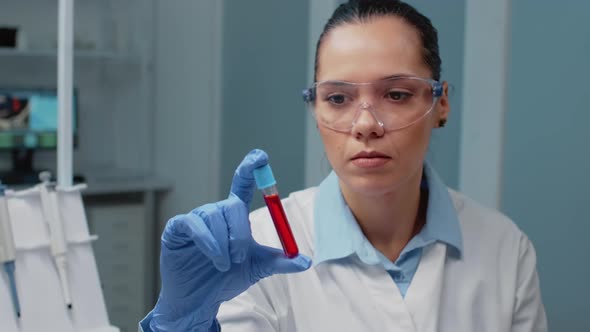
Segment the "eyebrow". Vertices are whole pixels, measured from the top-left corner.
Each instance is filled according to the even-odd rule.
[[[352,83],[357,84],[369,83],[374,82],[397,78],[416,77],[416,75],[415,74],[405,73],[396,73],[379,78],[370,82],[356,82],[341,80],[328,80],[320,81],[317,83],[321,82],[333,84],[338,85],[344,85]]]
[[[386,80],[390,79],[399,78],[414,77],[418,75],[407,73],[399,73],[397,74],[390,75],[377,79],[376,81]]]

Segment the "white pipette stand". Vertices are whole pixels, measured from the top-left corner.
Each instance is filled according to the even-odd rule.
[[[92,241],[97,239],[89,234],[86,216],[80,192],[86,185],[79,185],[66,188],[57,187],[54,193],[59,215],[61,217],[63,236],[67,247],[64,251],[67,261],[65,272],[73,309],[68,309],[65,302],[62,283],[54,258],[55,251],[52,247],[50,228],[41,201],[41,188],[37,186],[23,191],[7,191],[5,196],[9,212],[16,251],[16,281],[21,304],[21,319],[15,317],[8,283],[0,277],[0,332],[31,332],[48,331],[71,332],[118,332],[118,329],[110,325],[103,298],[99,276],[92,248]]]

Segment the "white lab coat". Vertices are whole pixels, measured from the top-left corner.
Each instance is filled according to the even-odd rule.
[[[487,209],[458,193],[450,191],[459,218],[463,241],[463,254],[461,258],[443,243],[437,243],[425,248],[416,273],[404,299],[386,270],[380,265],[369,266],[356,259],[323,262],[302,273],[286,275],[276,275],[261,281],[233,300],[222,304],[218,317],[223,332],[263,332],[268,331],[289,332],[363,331],[467,332],[547,332],[547,324],[540,293],[535,251],[530,241],[509,219],[497,212]],[[313,210],[316,187],[291,194],[283,203],[301,252],[312,257],[314,253],[314,227]],[[259,243],[281,247],[267,209],[259,209],[250,215],[254,237]]]

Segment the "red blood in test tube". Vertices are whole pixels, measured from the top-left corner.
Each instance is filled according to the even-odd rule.
[[[282,205],[278,194],[264,196],[265,201],[270,213],[280,240],[284,250],[285,255],[290,258],[294,258],[298,255],[299,251]]]

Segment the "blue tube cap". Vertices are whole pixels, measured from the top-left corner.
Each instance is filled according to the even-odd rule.
[[[265,164],[267,165],[260,167],[253,170],[253,173],[257,187],[260,190],[276,185],[276,181],[272,172],[272,170],[269,164]]]

